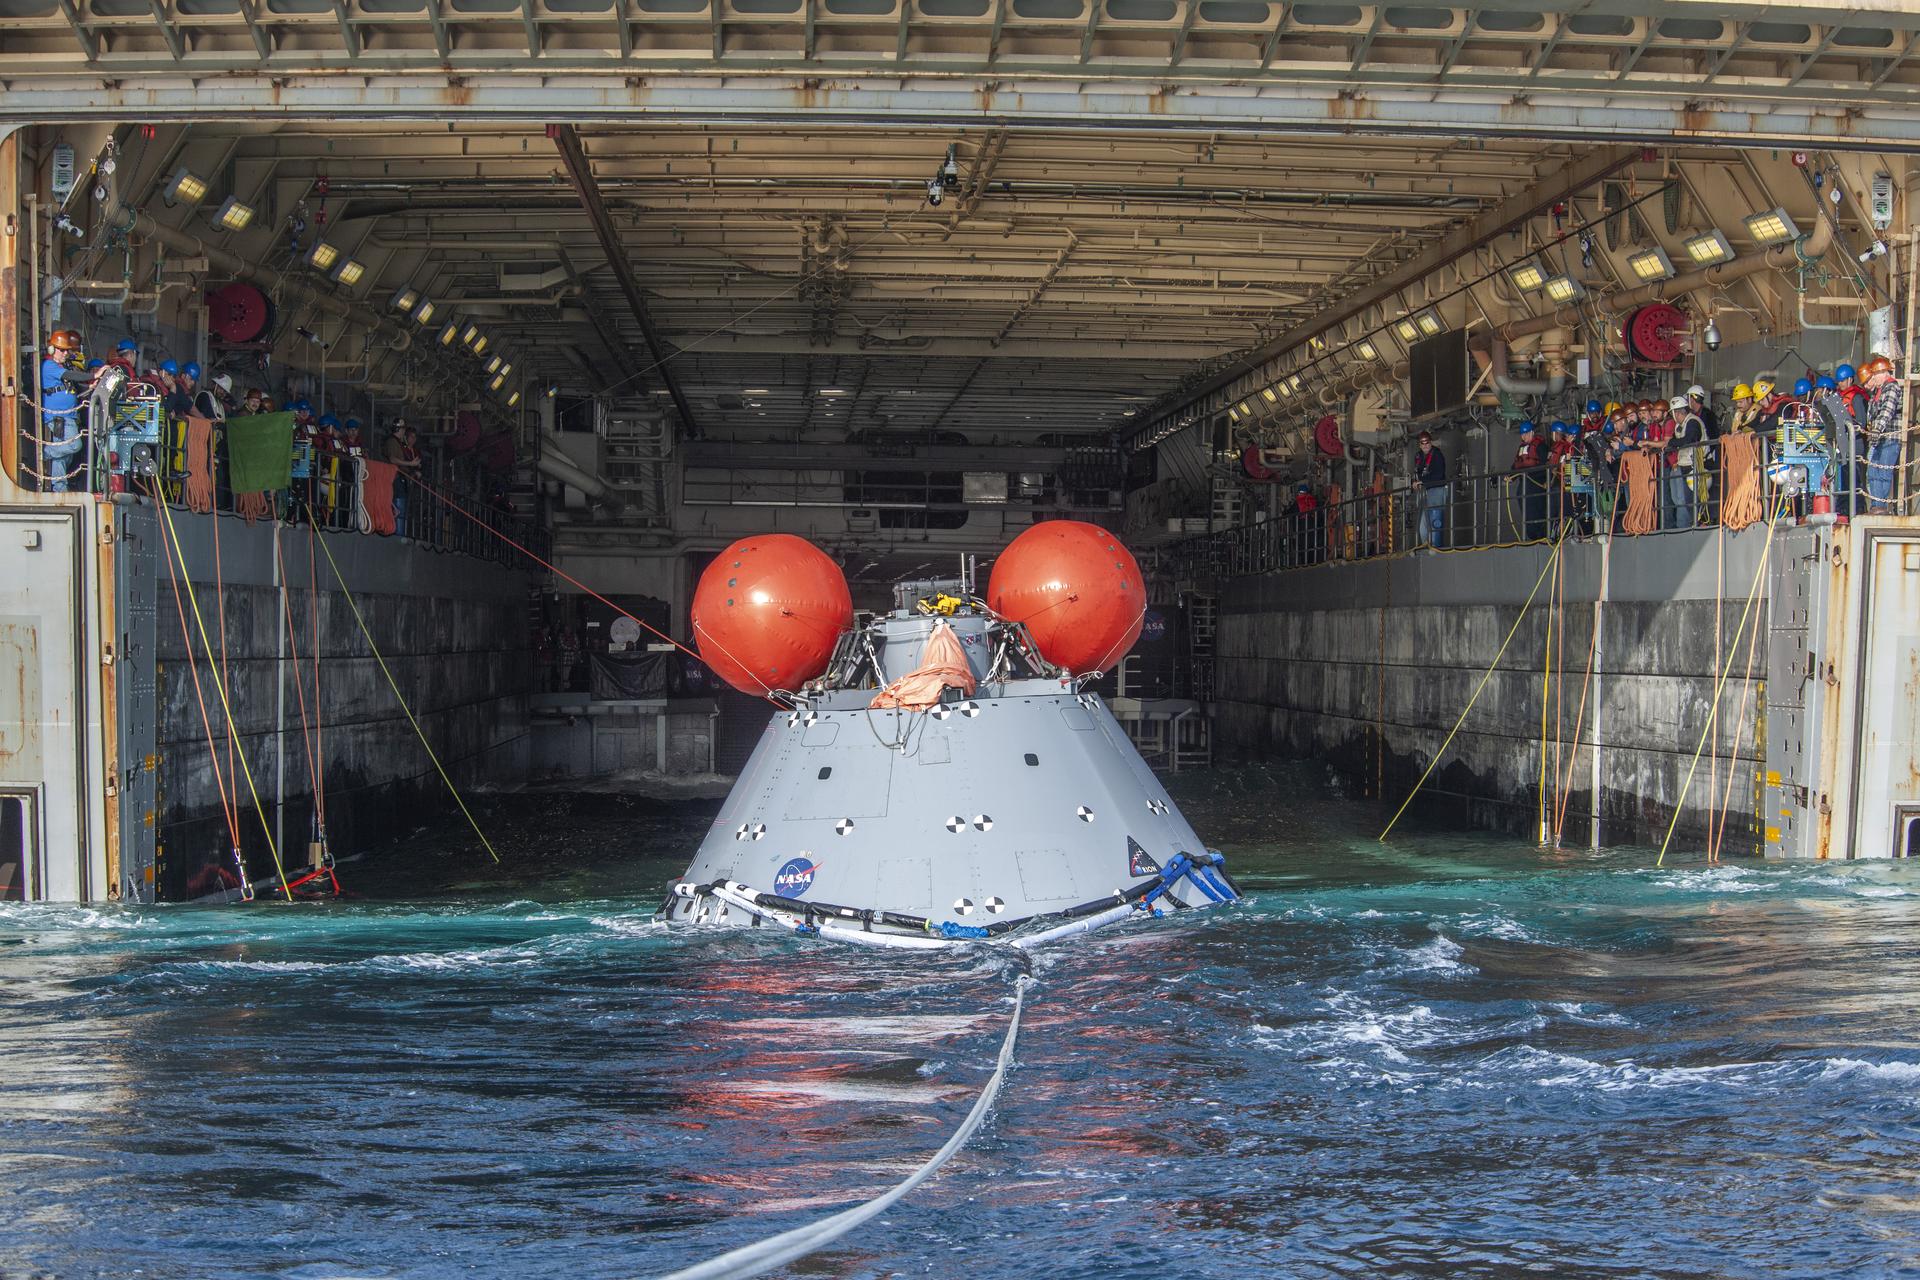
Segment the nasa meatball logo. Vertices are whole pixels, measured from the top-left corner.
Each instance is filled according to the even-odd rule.
[[[793,898],[802,897],[810,888],[818,868],[817,864],[805,857],[796,857],[783,864],[774,875],[773,890],[778,895]]]

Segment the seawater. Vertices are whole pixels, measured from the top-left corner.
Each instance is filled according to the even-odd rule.
[[[1245,905],[1120,928],[1040,955],[1014,1075],[981,1139],[885,1218],[791,1274],[846,1277],[1871,1276],[1920,1272],[1920,870],[1897,864],[1706,865],[1689,853],[1656,868],[1651,850],[1542,852],[1495,836],[1414,830],[1376,844],[1380,813],[1297,771],[1261,768],[1177,781],[1176,795],[1252,892]],[[357,899],[296,907],[0,907],[0,1275],[194,1277],[638,1276],[677,1267],[880,1192],[940,1146],[991,1069],[1009,1009],[1015,965],[985,950],[927,958],[855,951],[758,932],[668,932],[649,915],[717,807],[593,797],[507,797],[481,807],[505,860],[495,869],[450,827],[418,834],[344,876]]]

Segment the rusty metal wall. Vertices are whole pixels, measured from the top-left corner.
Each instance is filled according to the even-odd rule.
[[[0,791],[30,800],[32,829],[24,895],[30,899],[87,900],[94,890],[89,866],[92,843],[88,829],[87,691],[83,685],[84,603],[86,527],[79,508],[0,509]]]

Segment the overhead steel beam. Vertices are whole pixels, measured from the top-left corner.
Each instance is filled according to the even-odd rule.
[[[1349,320],[1575,194],[1641,159],[1645,149],[1637,147],[1604,147],[1568,163],[1510,199],[1471,219],[1438,243],[1371,284],[1347,294],[1338,304],[1291,328],[1185,393],[1170,405],[1158,408],[1154,416],[1159,419],[1179,412],[1319,335]]]
[[[686,435],[696,439],[700,433],[695,416],[670,363],[673,353],[669,352],[650,315],[638,279],[594,179],[577,131],[570,125],[548,125],[547,132],[559,150],[570,179],[600,241],[606,260],[643,334],[654,368],[670,393],[681,418]]]

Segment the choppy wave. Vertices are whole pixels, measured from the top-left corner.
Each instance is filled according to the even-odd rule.
[[[1920,867],[1654,864],[1652,850],[1543,854],[1520,843],[1457,833],[1408,834],[1383,847],[1370,809],[1267,771],[1218,770],[1180,781],[1182,806],[1258,893],[1237,909],[1172,918],[1042,953],[1014,1075],[980,1141],[829,1265],[844,1274],[977,1274],[1014,1279],[1505,1274],[1893,1275],[1920,1253],[1909,1193],[1920,1142]],[[652,919],[660,888],[712,814],[696,807],[647,816],[659,853],[635,856],[629,814],[609,807],[598,847],[548,797],[526,812],[499,871],[444,858],[443,881],[403,882],[393,899],[304,908],[114,910],[0,905],[0,1156],[18,1229],[0,1238],[0,1274],[423,1280],[474,1274],[563,1274],[581,1280],[664,1271],[876,1191],[941,1144],[992,1069],[1018,965],[989,951],[882,957],[764,932],[672,929]],[[515,801],[493,797],[489,816],[512,821]]]

